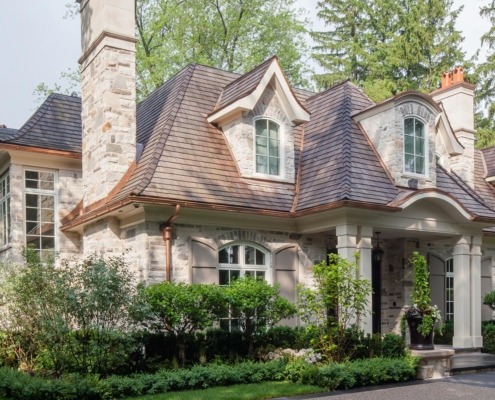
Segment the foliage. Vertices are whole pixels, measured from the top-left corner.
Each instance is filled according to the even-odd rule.
[[[360,317],[365,315],[367,311],[368,298],[371,291],[371,286],[369,281],[360,277],[357,262],[350,262],[335,254],[329,254],[329,263],[323,262],[314,266],[313,272],[315,285],[315,289],[305,288],[299,288],[299,313],[308,330],[314,334],[316,338],[313,343],[317,351],[321,351],[328,360],[341,361],[350,355],[345,353],[347,331]]]
[[[380,358],[352,361],[339,364],[335,363],[326,364],[318,367],[308,365],[304,368],[300,368],[300,375],[292,374],[293,381],[316,385],[330,390],[345,389],[349,389],[354,387],[374,385],[391,382],[397,382],[410,380],[415,378],[418,364],[418,360],[411,357],[403,357],[394,359]]]
[[[295,315],[297,311],[295,306],[279,294],[279,287],[270,285],[264,279],[257,279],[250,277],[233,280],[230,285],[224,288],[225,296],[227,302],[231,309],[231,315],[239,319],[239,325],[247,343],[250,355],[254,357],[254,344],[256,335],[272,327],[282,319],[289,318]]]
[[[348,78],[364,89],[373,100],[378,101],[405,90],[412,89],[430,92],[437,87],[441,74],[459,63],[466,65],[460,45],[463,39],[460,33],[455,27],[455,22],[462,8],[453,10],[453,0],[414,1],[376,0],[364,2],[356,0],[337,1],[321,0],[318,4],[318,15],[325,23],[329,30],[321,32],[313,32],[312,36],[316,43],[314,58],[324,70],[323,74],[315,76],[320,87],[328,87],[341,80]]]
[[[430,289],[429,272],[429,268],[425,257],[417,252],[414,252],[410,261],[413,268],[413,290],[411,298],[413,306],[407,310],[405,314],[406,318],[421,317],[422,321],[418,326],[418,332],[425,336],[427,336],[434,328],[436,323],[441,323],[441,317],[440,312],[436,305],[434,306],[431,305]]]
[[[189,335],[196,331],[211,327],[225,307],[225,299],[220,287],[216,285],[192,284],[164,282],[144,288],[144,296],[150,308],[150,327],[173,335],[178,339],[179,355],[183,365],[185,361],[185,335]]]
[[[29,376],[21,372],[6,368],[0,368],[0,397],[25,400],[60,399],[69,400],[73,399],[82,400],[124,398],[124,397],[193,389],[201,389],[218,386],[226,386],[243,383],[256,383],[274,380],[275,376],[281,375],[285,364],[279,361],[264,363],[245,362],[233,365],[213,364],[206,366],[196,366],[190,369],[183,369],[175,371],[161,371],[155,374],[142,374],[130,376],[113,376],[103,379],[99,379],[95,376],[68,375],[56,380],[52,380]]]
[[[43,82],[38,84],[36,88],[33,91],[33,96],[35,96],[35,102],[37,106],[40,106],[51,93],[59,93],[69,95],[75,95],[80,96],[80,70],[81,69],[77,68],[73,70],[69,68],[68,70],[60,73],[59,81],[51,86],[50,86]]]
[[[488,293],[486,293],[483,299],[483,304],[488,306],[492,311],[495,311],[495,290]]]
[[[435,327],[435,331],[434,340],[435,344],[439,344],[452,345],[453,341],[454,329],[454,324],[452,320],[448,320],[444,322],[444,323],[442,327],[437,326]]]
[[[76,263],[61,262],[57,268],[53,261],[41,262],[37,252],[30,250],[25,250],[25,265],[12,267],[3,266],[4,277],[0,289],[5,300],[3,317],[1,322],[4,335],[3,344],[7,351],[13,353],[19,367],[30,372],[40,369],[51,370],[56,374],[68,371],[74,371],[94,373],[108,373],[126,365],[133,350],[134,341],[131,335],[137,329],[136,314],[139,304],[132,276],[122,257],[110,257],[105,260],[94,255]]]
[[[484,321],[483,325],[482,325],[483,347],[483,352],[488,353],[495,354],[495,323],[492,321]]]
[[[306,21],[299,19],[303,12],[294,8],[295,0],[192,0],[179,2],[172,0],[136,0],[137,50],[138,99],[143,99],[169,78],[189,63],[202,64],[233,72],[245,73],[258,65],[273,54],[277,54],[290,81],[296,85],[305,83],[306,61],[303,57],[307,49],[304,38]]]
[[[406,354],[405,350],[406,346],[405,340],[399,335],[392,333],[386,333],[383,337],[381,344],[381,356],[385,358],[400,358],[405,356]]]

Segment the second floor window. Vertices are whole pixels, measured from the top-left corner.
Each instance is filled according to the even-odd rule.
[[[404,119],[404,171],[407,172],[417,174],[426,175],[426,157],[427,153],[425,124],[420,120],[413,117]]]
[[[256,173],[276,176],[280,175],[280,126],[274,121],[267,119],[259,119],[255,121],[255,130],[256,138],[255,153]]]
[[[10,181],[9,170],[0,177],[0,246],[4,246],[10,243],[11,239],[10,197]]]

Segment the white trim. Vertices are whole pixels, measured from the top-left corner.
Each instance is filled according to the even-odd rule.
[[[26,166],[22,166],[22,201],[23,223],[22,227],[23,229],[23,237],[24,245],[27,246],[26,217],[26,194],[46,194],[54,196],[54,214],[53,218],[54,222],[54,258],[59,249],[59,236],[58,232],[59,224],[59,218],[58,214],[59,204],[59,181],[58,170]],[[25,182],[26,178],[26,171],[37,172],[44,172],[53,173],[54,179],[54,186],[53,191],[49,190],[40,189],[26,188]]]
[[[276,119],[269,116],[260,115],[253,117],[252,127],[253,129],[253,177],[263,178],[270,179],[278,179],[285,180],[286,176],[285,165],[285,157],[286,135],[284,125]],[[260,120],[270,120],[274,122],[278,125],[279,129],[279,170],[277,175],[267,174],[257,172],[257,163],[256,140],[256,122]]]
[[[403,174],[411,177],[430,178],[429,170],[431,161],[429,155],[429,136],[428,128],[429,124],[421,117],[415,114],[407,114],[402,117],[402,128],[403,150],[402,154],[403,156]],[[420,121],[423,125],[424,137],[424,147],[425,145],[424,154],[425,152],[424,161],[424,169],[425,173],[423,174],[407,171],[405,167],[406,163],[406,144],[405,121],[408,119],[416,119]],[[414,157],[417,158],[416,148],[414,148]],[[416,138],[416,136],[413,137]]]
[[[455,201],[446,195],[440,193],[434,192],[430,192],[426,193],[420,193],[413,196],[400,206],[404,209],[410,206],[418,201],[425,199],[438,199],[444,201],[455,208],[462,216],[468,220],[471,220],[471,215],[466,211]]]
[[[280,96],[282,107],[292,123],[299,124],[310,120],[310,114],[301,106],[293,95],[291,90],[276,59],[274,59],[270,65],[254,91],[248,95],[219,110],[208,117],[207,120],[210,123],[219,123],[221,126],[221,122],[228,118],[230,114],[240,111],[244,111],[253,110],[267,87],[274,77],[275,92],[280,92],[284,96]]]

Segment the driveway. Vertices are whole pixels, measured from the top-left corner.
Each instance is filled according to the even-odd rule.
[[[446,400],[460,399],[491,400],[495,400],[495,371],[481,373],[458,375],[446,378],[424,381],[416,381],[409,383],[371,387],[354,390],[344,391],[338,391],[330,393],[317,395],[293,397],[291,400],[299,399],[332,400]]]

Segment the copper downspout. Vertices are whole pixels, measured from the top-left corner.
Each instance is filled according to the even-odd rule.
[[[165,243],[165,263],[166,281],[169,282],[171,281],[171,275],[172,253],[172,234],[173,230],[172,225],[173,221],[177,218],[181,208],[181,206],[177,203],[174,213],[170,216],[168,220],[160,225],[160,230],[162,234],[163,239]]]

